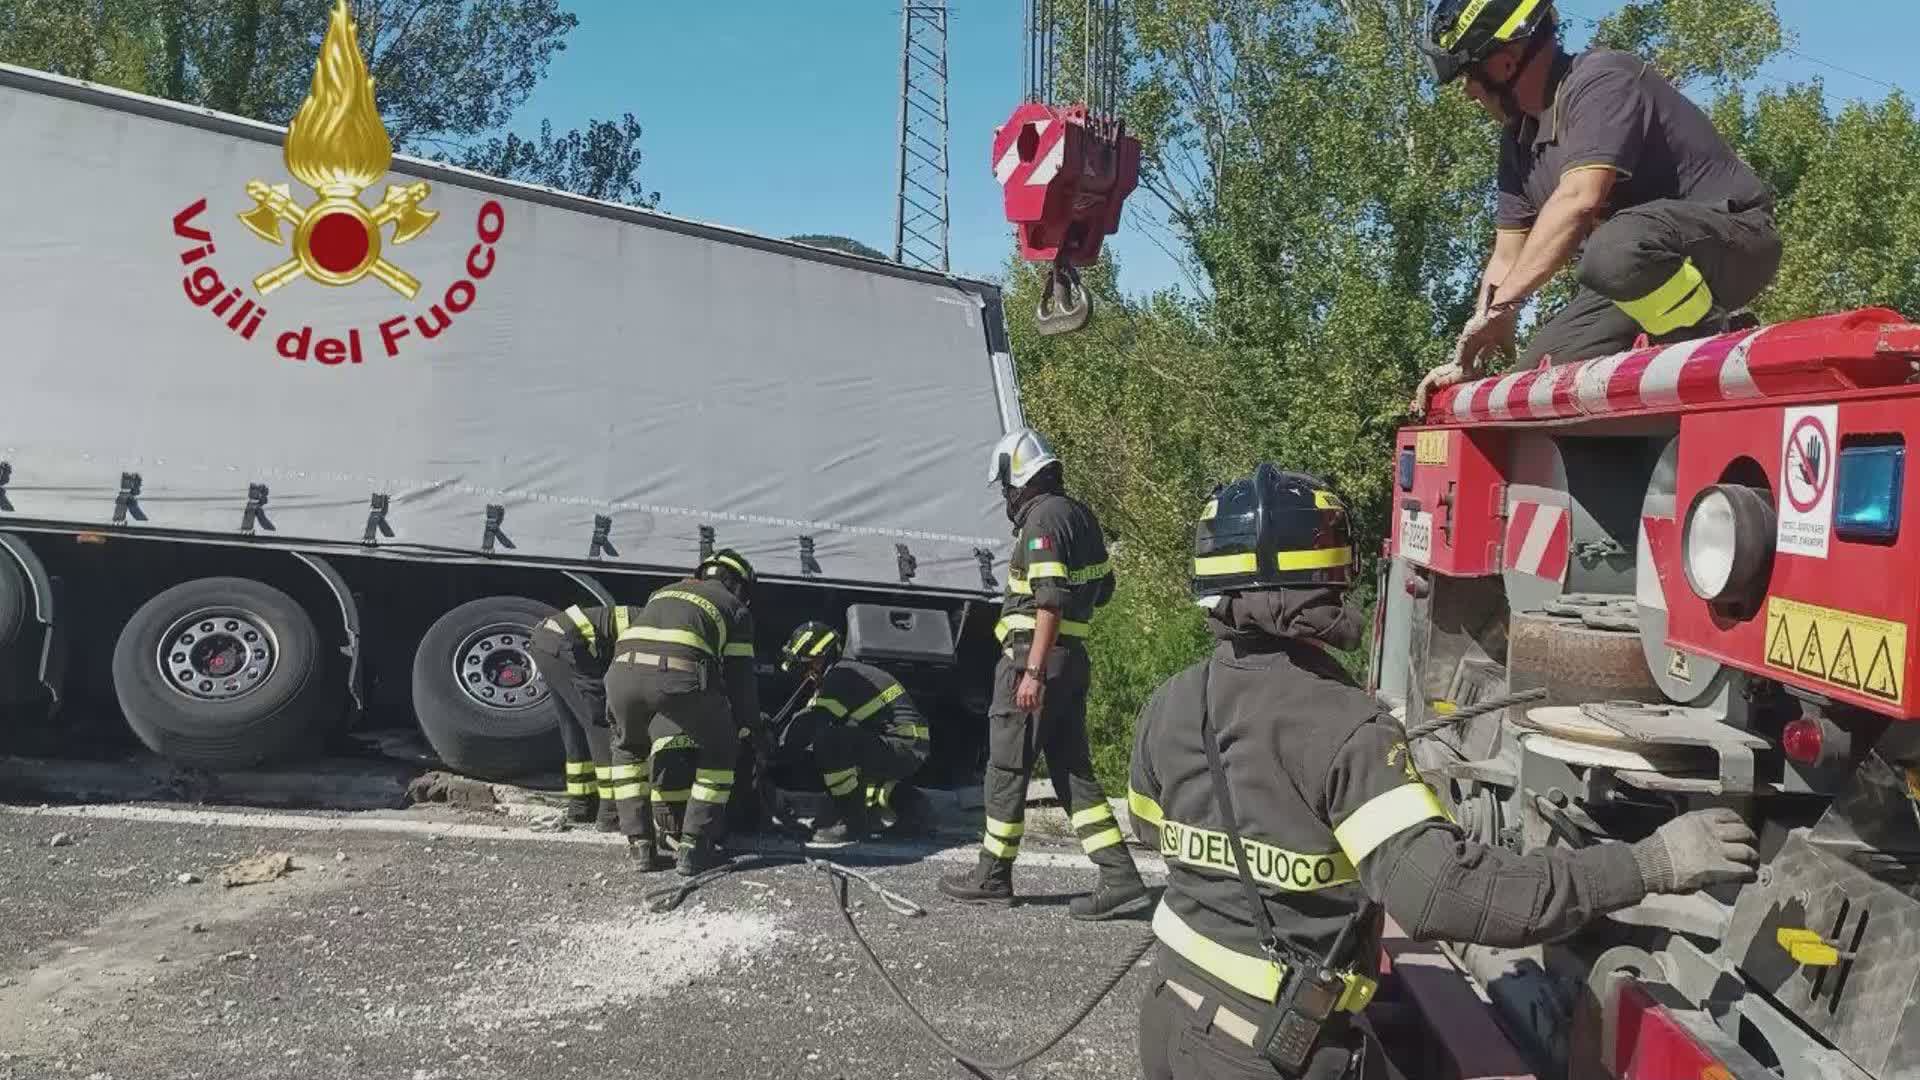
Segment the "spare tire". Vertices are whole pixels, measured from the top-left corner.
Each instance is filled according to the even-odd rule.
[[[442,616],[429,628],[414,656],[411,697],[422,732],[440,759],[454,771],[482,779],[501,780],[559,769],[562,757],[558,732],[559,708],[527,651],[531,628],[554,613],[554,606],[524,597],[489,597],[463,604]]]
[[[164,591],[141,606],[124,627],[114,649],[112,667],[115,695],[131,729],[145,746],[179,764],[211,769],[245,768],[314,751],[321,745],[331,696],[326,691],[319,635],[312,617],[293,599],[276,588],[251,579],[220,577],[190,581]]]

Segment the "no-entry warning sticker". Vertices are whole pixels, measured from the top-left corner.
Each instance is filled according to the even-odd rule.
[[[1905,624],[1771,596],[1767,602],[1767,666],[1898,705],[1903,701],[1907,632]]]
[[[1786,409],[1784,415],[1778,510],[1777,549],[1780,553],[1825,559],[1828,555],[1832,515],[1836,440],[1837,406]]]

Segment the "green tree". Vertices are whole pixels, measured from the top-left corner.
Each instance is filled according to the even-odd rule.
[[[591,121],[586,129],[574,129],[556,138],[550,122],[543,122],[538,139],[530,140],[511,133],[459,151],[452,159],[464,167],[493,175],[523,180],[600,199],[650,208],[658,205],[660,192],[648,189],[639,177],[641,125],[630,112],[619,121]]]
[[[882,252],[852,238],[833,234],[803,234],[787,237],[790,241],[829,249],[864,258],[883,260],[887,258]]]

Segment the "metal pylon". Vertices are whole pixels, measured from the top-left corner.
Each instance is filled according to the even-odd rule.
[[[903,4],[900,130],[894,261],[939,273],[949,270],[948,51],[948,6],[943,3]]]

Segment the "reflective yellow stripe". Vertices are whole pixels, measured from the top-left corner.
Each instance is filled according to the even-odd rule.
[[[589,776],[594,774],[594,762],[590,761],[567,761],[564,766],[565,776]]]
[[[1510,41],[1542,0],[1524,0],[1516,8],[1514,12],[1494,33],[1494,39],[1498,41]]]
[[[737,642],[726,645],[722,654],[727,657],[743,657],[751,660],[755,655],[754,645],[750,642]]]
[[[1019,849],[1019,840],[1003,841],[989,834],[983,838],[983,848],[991,855],[1000,859],[1012,860],[1017,857]]]
[[[1016,840],[1024,835],[1024,822],[1009,823],[998,820],[988,816],[986,820],[986,828],[988,835],[1011,840]]]
[[[1316,509],[1339,509],[1343,508],[1336,495],[1331,492],[1322,490],[1317,490],[1313,492]]]
[[[904,687],[900,684],[896,683],[881,692],[865,704],[852,711],[849,718],[856,723],[864,722],[904,694]]]
[[[595,776],[602,781],[611,779],[613,771],[611,767],[596,765],[594,769]]]
[[[787,652],[792,655],[802,655],[807,644],[814,639],[812,631],[803,631],[788,645]]]
[[[1257,840],[1245,839],[1244,846],[1250,873],[1256,881],[1284,890],[1298,892],[1315,891],[1356,880],[1354,868],[1347,855],[1339,851],[1322,854],[1303,854],[1290,851]],[[1237,875],[1237,869],[1224,832],[1189,825],[1173,820],[1161,820],[1160,825],[1160,850],[1164,859],[1227,876]]]
[[[683,789],[665,790],[654,788],[650,795],[651,801],[655,803],[684,803],[689,800],[691,789]]]
[[[666,750],[681,750],[694,749],[697,745],[691,736],[682,734],[658,738],[654,740],[650,748],[650,755]]]
[[[620,641],[647,641],[679,644],[688,646],[709,655],[714,655],[714,651],[709,642],[699,635],[689,631],[663,629],[643,626],[633,628],[621,635]]]
[[[1196,557],[1193,564],[1195,576],[1222,576],[1232,574],[1255,573],[1259,567],[1255,553],[1247,552],[1237,554]]]
[[[1123,843],[1123,836],[1117,825],[1084,838],[1081,841],[1084,851],[1089,854],[1117,844]]]
[[[1061,562],[1040,562],[1029,564],[1026,568],[1025,578],[1030,582],[1035,580],[1056,578],[1065,579],[1069,577],[1068,570],[1065,564]]]
[[[892,795],[899,781],[888,780],[877,787],[868,787],[869,801],[882,807],[890,808]]]
[[[1109,561],[1104,561],[1077,569],[1070,570],[1068,576],[1070,581],[1076,584],[1082,584],[1102,578],[1108,575],[1111,571]]]
[[[849,715],[846,707],[835,699],[823,697],[817,695],[808,702],[808,708],[818,708],[828,712],[838,718],[844,719]]]
[[[612,614],[613,628],[616,638],[623,634],[630,627],[631,609],[626,605],[615,605]]]
[[[585,796],[593,793],[594,785],[580,781],[568,781],[565,786],[565,793],[570,796],[578,795]]]
[[[726,803],[730,798],[730,788],[712,786],[702,783],[696,783],[691,790],[691,800],[713,803]]]
[[[1334,836],[1349,859],[1356,865],[1389,838],[1419,823],[1436,818],[1445,818],[1445,813],[1434,791],[1424,783],[1409,783],[1372,798],[1335,827]]]
[[[930,734],[928,726],[916,724],[897,724],[889,729],[888,734],[894,737],[921,740],[930,740]]]
[[[809,651],[809,655],[819,655],[835,641],[837,636],[834,632],[828,631],[815,643]]]
[[[712,769],[702,768],[696,770],[695,780],[722,785],[731,785],[735,779],[735,769]]]
[[[1109,806],[1103,804],[1082,810],[1071,815],[1071,825],[1076,829],[1097,823],[1114,821],[1114,816]]]
[[[753,574],[745,564],[729,555],[721,554],[712,557],[711,561],[734,570],[742,579],[751,582]]]
[[[1162,824],[1163,812],[1157,801],[1129,787],[1128,796],[1128,806],[1132,817],[1158,827]]]
[[[1010,614],[1002,617],[997,624],[995,630],[997,639],[1003,642],[1012,632],[1030,632],[1035,629],[1036,621],[1034,616],[1022,614]],[[1066,638],[1076,638],[1085,637],[1091,630],[1090,623],[1062,619],[1059,624],[1059,636]]]
[[[612,766],[608,771],[605,779],[614,780],[628,780],[643,777],[643,766],[639,764],[623,764]]]
[[[1163,901],[1156,911],[1152,924],[1155,935],[1162,943],[1199,968],[1227,985],[1262,1001],[1274,1001],[1285,968],[1275,962],[1234,951],[1211,940],[1189,926]]]
[[[1032,595],[1032,587],[1025,579],[1014,577],[1010,574],[1007,587],[1009,592],[1018,595]]]
[[[728,633],[728,625],[717,606],[706,598],[697,594],[677,589],[664,589],[652,595],[649,602],[661,599],[673,599],[694,605],[710,618],[720,639],[715,645],[705,647],[708,652],[716,654],[725,647]],[[623,639],[629,635],[622,634]],[[643,627],[635,630],[647,629]]]
[[[638,799],[646,797],[648,793],[648,784],[643,781],[613,785],[612,790],[612,797],[616,799]]]
[[[577,605],[571,605],[563,612],[572,622],[581,635],[590,653],[598,654],[597,636],[591,622],[586,616],[582,608]]]
[[[857,770],[849,770],[847,774],[836,780],[825,781],[828,793],[835,797],[843,797],[853,792],[860,787]]]
[[[1351,547],[1327,548],[1276,552],[1277,570],[1284,571],[1330,568],[1350,565],[1352,561]]]
[[[848,779],[856,777],[858,773],[857,767],[822,773],[822,779],[824,783],[830,786],[838,784]]]
[[[1695,324],[1707,315],[1713,305],[1713,294],[1691,258],[1684,260],[1678,271],[1661,286],[1640,299],[1617,302],[1617,306],[1650,334],[1660,335]]]

